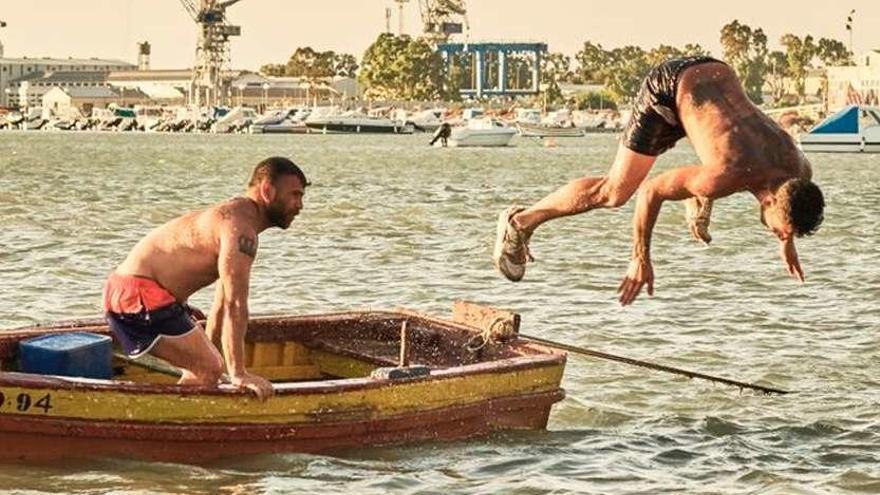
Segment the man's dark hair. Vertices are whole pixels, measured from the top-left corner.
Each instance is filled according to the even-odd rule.
[[[302,170],[289,159],[282,157],[270,157],[257,164],[248,183],[248,187],[253,187],[257,185],[265,179],[268,179],[274,185],[279,177],[283,175],[292,175],[298,177],[304,187],[311,185]]]
[[[816,184],[806,179],[791,179],[781,186],[781,197],[787,200],[787,214],[789,222],[793,226],[795,235],[799,237],[812,234],[818,229],[824,218],[823,212],[825,204],[823,194]]]

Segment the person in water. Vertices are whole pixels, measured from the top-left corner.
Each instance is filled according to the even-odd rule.
[[[302,170],[289,159],[274,156],[262,161],[254,168],[244,197],[237,197],[200,211],[189,212],[153,230],[137,243],[125,259],[108,278],[104,291],[104,310],[111,330],[129,356],[137,357],[147,353],[162,359],[183,370],[179,384],[215,386],[225,370],[232,385],[250,390],[264,400],[273,394],[272,385],[267,379],[247,371],[245,365],[245,336],[249,316],[248,304],[250,272],[258,251],[258,234],[271,227],[287,228],[302,209],[305,189],[309,184]],[[195,320],[186,302],[191,294],[217,281],[214,300],[204,328]]]
[[[432,139],[429,143],[430,146],[433,146],[439,139],[442,147],[446,147],[448,144],[448,139],[451,134],[451,127],[449,123],[443,122],[437,129],[434,134]]]
[[[706,243],[711,240],[708,230],[712,201],[742,191],[749,191],[760,204],[762,222],[779,239],[781,256],[789,273],[802,282],[804,278],[793,239],[814,233],[823,220],[824,199],[821,190],[811,181],[812,173],[810,165],[790,136],[748,100],[731,66],[709,57],[691,57],[670,60],[654,68],[644,80],[612,165],[605,176],[576,178],[528,208],[512,206],[499,215],[493,259],[497,268],[511,281],[521,281],[531,257],[527,244],[537,227],[552,219],[583,213],[596,208],[614,208],[624,204],[638,191],[634,220],[634,236],[631,263],[618,291],[621,305],[631,304],[645,286],[649,295],[653,295],[654,275],[650,252],[652,231],[664,201],[687,201],[690,230],[696,238]],[[688,137],[702,163],[669,170],[649,180],[645,179],[659,155],[671,148],[683,137]]]

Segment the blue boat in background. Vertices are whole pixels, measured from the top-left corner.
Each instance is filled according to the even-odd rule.
[[[806,152],[880,152],[880,111],[877,107],[862,105],[850,105],[826,119],[808,132],[800,136],[799,141],[801,149]]]

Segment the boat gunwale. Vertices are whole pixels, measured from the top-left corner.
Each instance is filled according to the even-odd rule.
[[[368,390],[401,384],[405,384],[444,380],[488,374],[496,374],[521,371],[564,364],[564,357],[550,356],[529,356],[432,370],[427,376],[403,379],[373,378],[369,377],[289,382],[274,382],[273,386],[276,396],[304,394],[330,394],[360,390]],[[0,386],[60,390],[86,390],[98,392],[124,393],[129,392],[138,395],[174,395],[181,396],[222,395],[238,395],[252,397],[251,392],[238,389],[224,383],[217,387],[168,384],[140,383],[132,382],[30,374],[18,372],[0,371]]]
[[[443,380],[477,375],[505,373],[544,367],[564,366],[566,362],[565,353],[535,343],[519,340],[508,343],[535,353],[443,368],[432,368],[430,375],[401,380],[395,379],[366,377],[287,382],[277,382],[273,384],[277,395],[316,394],[329,394],[359,390],[367,390],[400,384]],[[167,384],[140,383],[33,374],[9,371],[0,371],[0,386],[13,386],[42,389],[65,390],[86,390],[100,392],[124,393],[129,392],[138,395],[157,395],[168,394],[189,396],[207,396],[228,395],[251,396],[250,392],[237,389],[228,384],[217,387]],[[392,310],[349,311],[310,315],[275,315],[255,316],[250,321],[254,323],[282,324],[289,323],[331,323],[355,318],[361,321],[365,319],[378,320],[391,318],[407,320],[420,320],[426,324],[475,333],[479,330],[466,325],[404,309]],[[104,334],[109,334],[106,324],[94,319],[82,319],[14,329],[0,333],[0,351],[5,346],[33,335],[61,334],[71,332],[88,330]],[[251,342],[273,342],[258,339]]]

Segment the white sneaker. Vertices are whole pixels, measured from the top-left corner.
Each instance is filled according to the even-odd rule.
[[[521,280],[525,273],[527,262],[534,261],[529,252],[528,244],[530,236],[515,227],[511,222],[512,216],[525,209],[517,206],[511,206],[500,213],[497,225],[496,240],[493,255],[494,264],[505,277],[514,282]]]
[[[710,218],[713,204],[713,200],[706,198],[691,197],[685,201],[687,222],[688,222],[689,229],[695,239],[708,245],[712,239],[709,230]]]

